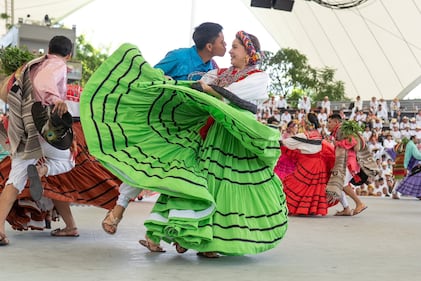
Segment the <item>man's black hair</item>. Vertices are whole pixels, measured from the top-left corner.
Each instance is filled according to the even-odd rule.
[[[267,121],[268,124],[279,123],[279,120],[276,119],[276,117],[272,116],[268,118]]]
[[[51,54],[55,54],[64,57],[72,53],[73,46],[72,41],[68,38],[64,36],[55,36],[50,40],[49,45],[48,53]]]
[[[342,116],[341,118],[340,114],[336,113],[331,114],[328,118],[331,119],[336,119],[340,121],[342,121]]]
[[[206,44],[211,43],[213,43],[222,31],[223,27],[219,24],[210,22],[205,22],[196,27],[192,37],[196,47],[199,51],[205,48]]]
[[[316,129],[318,129],[320,127],[318,119],[316,115],[312,113],[308,113],[307,116],[308,121],[313,124]]]

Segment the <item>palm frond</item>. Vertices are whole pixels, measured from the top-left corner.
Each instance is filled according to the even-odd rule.
[[[345,120],[347,121],[343,121],[341,127],[341,133],[342,133],[344,137],[357,136],[361,133],[363,132],[364,128],[358,124],[359,123],[353,120]]]

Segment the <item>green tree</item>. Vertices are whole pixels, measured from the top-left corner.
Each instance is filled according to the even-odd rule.
[[[108,49],[101,49],[103,48],[98,49],[93,47],[91,43],[87,42],[84,35],[79,35],[76,40],[76,60],[82,62],[82,77],[81,86],[83,87],[97,68],[108,58]]]
[[[328,96],[330,100],[335,101],[339,101],[350,100],[345,95],[345,86],[343,81],[335,81],[334,76],[335,70],[328,67],[317,70],[317,79],[316,84],[314,87],[314,93],[311,98],[316,101],[320,101],[323,100],[324,96]]]
[[[322,100],[324,96],[328,96],[331,101],[346,100],[344,83],[341,81],[334,81],[335,70],[327,67],[320,69],[314,68],[309,65],[307,57],[296,49],[284,48],[275,53],[267,53],[264,58],[262,64],[262,68],[269,73],[271,80],[270,93],[277,95],[282,95],[286,97],[291,105],[296,104],[297,100],[304,95],[308,95],[314,103],[313,106],[315,106],[316,102]]]
[[[288,97],[288,103],[291,108],[297,108],[298,106],[298,102],[305,94],[305,92],[303,90],[298,88],[293,88],[291,92]]]
[[[4,20],[5,22],[5,26],[8,31],[13,25],[11,22],[11,16],[9,14],[5,13],[0,13],[0,19]]]
[[[27,62],[37,57],[32,53],[25,47],[21,47],[21,48],[13,46],[13,47],[0,48],[0,52],[1,72],[7,76],[11,74],[17,70],[21,66]]]
[[[284,48],[274,54],[269,52],[262,61],[262,68],[269,73],[271,80],[270,92],[276,95],[288,96],[294,88],[307,89],[311,83],[311,78],[315,75],[309,67],[307,61],[307,57],[294,49]]]

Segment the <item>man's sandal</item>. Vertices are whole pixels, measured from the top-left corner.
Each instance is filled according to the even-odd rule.
[[[201,257],[210,258],[218,258],[221,256],[218,253],[214,252],[198,252],[197,255]]]
[[[149,239],[147,237],[146,240],[139,240],[139,243],[143,246],[149,249],[149,251],[154,252],[167,252],[158,244],[156,244]]]
[[[69,228],[64,228],[62,229],[58,228],[50,232],[50,235],[54,237],[79,237],[79,234],[77,228],[67,229]]]
[[[120,222],[122,218],[118,218],[114,217],[112,210],[110,210],[102,222],[102,227],[105,232],[111,235],[115,234],[117,230],[118,225]]]
[[[0,232],[0,246],[5,246],[9,245],[9,241],[6,235],[5,234]]]
[[[174,242],[173,245],[174,245],[177,252],[178,253],[182,254],[183,253],[187,252],[189,250],[181,246],[176,242]]]

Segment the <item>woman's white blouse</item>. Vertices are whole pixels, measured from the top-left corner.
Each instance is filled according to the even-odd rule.
[[[257,105],[268,99],[268,92],[267,92],[269,81],[269,77],[267,73],[263,72],[256,72],[249,75],[245,78],[239,81],[233,83],[225,88],[233,93],[242,99],[253,103]],[[201,80],[207,84],[211,84],[216,79],[217,75],[217,69],[210,71],[203,76]]]

